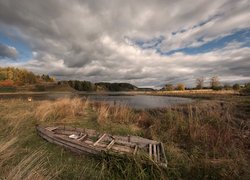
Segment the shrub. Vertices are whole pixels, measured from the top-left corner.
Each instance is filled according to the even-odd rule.
[[[246,94],[250,94],[250,83],[246,83],[244,88],[242,89],[241,93]]]
[[[0,85],[0,92],[15,92],[16,91],[16,87],[1,87]]]
[[[223,88],[222,86],[215,86],[211,88],[214,90],[217,91],[224,89]]]
[[[227,90],[231,90],[233,88],[228,84],[224,84],[224,89]]]
[[[234,84],[232,88],[234,88],[232,89],[236,91],[240,90],[240,85],[236,83],[237,84]]]
[[[6,79],[8,80],[0,81],[0,87],[13,87],[14,85],[14,81],[10,80]]]
[[[44,85],[35,85],[35,90],[38,91],[45,91],[46,89]]]
[[[181,91],[185,90],[185,85],[181,83],[179,84],[177,84],[176,90],[181,90]]]

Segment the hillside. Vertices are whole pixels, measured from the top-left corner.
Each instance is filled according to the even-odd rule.
[[[32,72],[25,69],[10,67],[0,67],[0,91],[5,91],[9,92],[18,91],[44,91],[48,88],[56,85],[55,80],[56,79],[48,75],[37,75]]]

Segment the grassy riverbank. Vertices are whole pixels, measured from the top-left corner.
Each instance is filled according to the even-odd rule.
[[[199,179],[215,179],[222,178],[226,179],[245,178],[249,177],[249,143],[249,116],[250,97],[242,97],[233,95],[229,98],[225,97],[223,101],[214,100],[197,102],[196,104],[176,106],[171,108],[145,111],[137,110],[138,111],[123,107],[113,107],[103,104],[92,104],[88,101],[79,99],[61,99],[54,101],[37,101],[29,102],[20,99],[6,100],[0,100],[0,178],[13,179],[21,179],[25,178],[32,179],[81,179],[90,177],[96,179],[175,179],[179,178],[188,179],[192,178]],[[101,132],[106,132],[123,135],[132,134],[139,135],[164,142],[168,163],[168,168],[164,169],[159,167],[151,161],[146,164],[140,163],[138,159],[131,157],[126,160],[122,159],[109,157],[97,158],[86,156],[78,156],[55,145],[49,143],[37,136],[34,127],[36,123],[52,125],[61,124],[78,127],[85,127],[95,129]]]

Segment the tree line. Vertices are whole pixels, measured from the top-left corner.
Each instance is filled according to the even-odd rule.
[[[193,89],[205,89],[222,90],[222,89],[229,90],[231,89],[236,90],[240,90],[240,84],[236,83],[233,85],[232,86],[226,83],[227,84],[222,85],[222,84],[219,79],[218,76],[214,76],[210,78],[209,81],[210,86],[206,87],[205,84],[205,79],[206,78],[202,77],[196,79],[196,84],[195,88],[190,88]],[[183,83],[179,83],[176,85],[171,84],[167,84],[161,89],[164,90],[170,91],[177,90],[183,90],[187,89]],[[245,87],[248,85],[244,85]],[[249,84],[248,82],[247,84]]]
[[[34,84],[44,82],[54,82],[55,80],[54,78],[49,76],[50,75],[36,75],[32,72],[25,69],[16,68],[12,67],[0,67],[0,86],[15,86],[15,85],[19,86],[27,84]]]
[[[58,84],[59,85],[67,84],[74,89],[80,91],[129,91],[136,90],[139,89],[135,86],[131,84],[127,83],[111,83],[103,82],[93,83],[89,81],[88,81],[71,80],[67,81],[59,81]]]

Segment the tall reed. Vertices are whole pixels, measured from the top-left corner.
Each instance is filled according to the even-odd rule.
[[[74,99],[67,98],[63,98],[52,102],[50,101],[43,101],[37,108],[35,113],[35,117],[41,121],[63,121],[63,120],[67,121],[68,120],[64,118],[74,117],[73,118],[77,116],[82,115],[85,113],[86,108],[88,105],[88,101],[78,98],[72,98]]]

